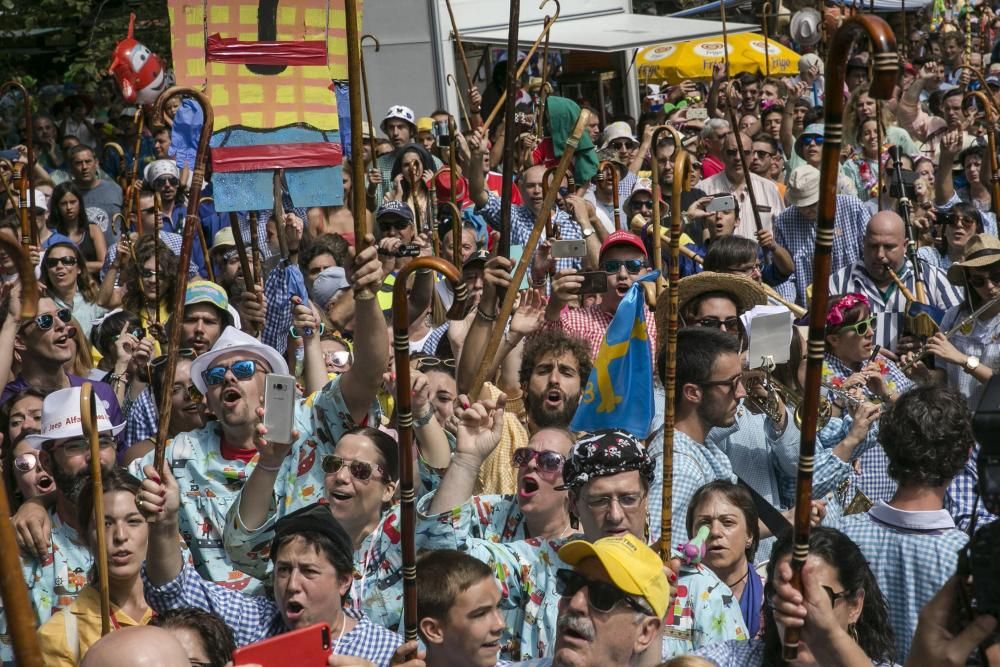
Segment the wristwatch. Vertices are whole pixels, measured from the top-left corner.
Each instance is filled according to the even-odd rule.
[[[965,371],[969,373],[973,373],[980,365],[980,359],[976,356],[971,355],[967,357],[967,358],[963,366]]]
[[[591,236],[595,234],[595,230],[593,228],[589,228],[587,229],[582,231],[582,232],[581,236],[583,240],[588,240]]]

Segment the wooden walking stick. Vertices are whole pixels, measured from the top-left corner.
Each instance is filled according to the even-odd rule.
[[[462,267],[461,240],[461,234],[462,224],[460,210],[458,206],[457,193],[458,166],[457,157],[457,129],[454,117],[449,114],[448,127],[450,139],[450,144],[448,148],[449,160],[450,201],[448,203],[453,207],[455,215],[452,222],[453,236],[453,260],[457,267]],[[436,237],[437,229],[432,230]]]
[[[0,85],[0,100],[11,88],[15,88],[21,92],[24,106],[25,139],[26,155],[27,161],[26,170],[30,202],[30,216],[32,235],[32,245],[37,245],[37,235],[34,224],[35,195],[34,186],[34,174],[35,158],[33,144],[33,122],[31,110],[31,98],[24,85],[15,80],[8,80]]]
[[[691,158],[678,142],[674,158],[674,175],[672,187],[669,276],[669,284],[667,341],[662,353],[665,354],[665,404],[663,434],[663,467],[660,547],[662,560],[666,563],[671,559],[672,494],[673,454],[676,386],[676,353],[679,322],[680,243],[681,229],[681,208],[679,204],[682,192],[690,189]]]
[[[464,48],[454,15],[450,0],[445,0],[446,6],[452,27],[452,35],[457,48],[467,84],[470,88],[474,85],[474,81],[470,73],[465,53]],[[461,93],[459,90],[459,97],[461,100]]]
[[[535,135],[539,143],[544,137],[544,132],[545,112],[547,97],[548,83],[549,51],[550,33],[546,31],[542,55],[541,82],[536,113],[536,124]],[[551,16],[545,15],[545,23],[551,21]]]
[[[95,550],[95,560],[97,568],[101,613],[101,635],[106,635],[111,631],[107,547],[107,540],[104,528],[104,510],[102,469],[100,457],[100,443],[97,422],[96,400],[91,382],[85,382],[81,388],[79,403],[83,432],[89,443],[90,451],[90,467],[93,498],[96,543]]]
[[[653,267],[662,274],[656,285],[658,295],[662,284],[663,273],[662,248],[662,221],[661,212],[662,192],[661,177],[659,163],[656,157],[661,135],[665,132],[670,132],[674,143],[674,157],[675,163],[681,151],[686,153],[683,147],[683,139],[679,132],[671,126],[665,125],[656,129],[652,135],[651,142],[653,153],[651,164],[652,169],[653,205],[653,218],[652,222],[653,236],[652,244],[653,258]],[[680,199],[673,199],[671,203],[671,215],[673,215],[673,209],[681,207]],[[678,172],[674,171],[674,181],[676,182]]]
[[[975,98],[983,105],[986,118],[988,151],[990,160],[992,178],[991,179],[991,188],[994,206],[1000,206],[1000,167],[997,156],[996,137],[998,118],[997,110],[991,99],[984,91],[990,89],[984,86],[983,90],[966,92],[963,98],[963,107],[968,98]]]
[[[810,520],[813,473],[824,356],[826,315],[829,296],[829,280],[835,223],[837,182],[843,134],[844,95],[843,89],[848,51],[855,35],[866,32],[871,40],[874,66],[870,94],[877,99],[889,99],[899,70],[894,33],[884,20],[873,15],[859,14],[847,19],[831,38],[826,64],[826,78],[825,137],[822,152],[820,194],[818,209],[816,244],[814,256],[812,300],[809,310],[809,327],[806,377],[800,407],[802,417],[800,451],[796,489],[793,528],[792,582],[797,590],[802,591],[802,571],[809,549]],[[794,660],[797,654],[800,628],[786,629],[783,648],[784,660]]]
[[[102,152],[102,155],[107,153],[109,149],[117,155],[118,169],[119,174],[116,181],[123,191],[128,191],[128,170],[124,148],[119,144],[115,142],[105,142]]]
[[[616,164],[607,160],[599,162],[598,171],[601,179],[607,178],[604,173],[609,172],[612,186],[612,196],[614,225],[616,230],[627,229],[627,224],[622,222],[621,208],[619,188],[620,176]]]
[[[43,661],[37,633],[36,614],[32,606],[24,579],[13,525],[10,518],[12,513],[4,484],[0,484],[0,595],[7,620],[7,631],[11,641],[16,665],[23,667],[43,667]],[[0,248],[9,255],[16,265],[21,284],[21,321],[29,321],[37,315],[38,287],[27,252],[22,252],[21,246],[5,236],[0,236]]]
[[[154,192],[154,251],[153,255],[155,276],[154,277],[155,294],[153,309],[153,319],[158,325],[160,322],[160,283],[159,279],[160,275],[159,249],[160,239],[160,227],[162,218],[161,207],[161,199],[158,192]],[[133,250],[133,259],[138,263],[138,259]],[[187,266],[183,266],[181,270],[186,273],[187,271]],[[137,269],[141,272],[142,267],[137,265]]]
[[[362,82],[361,49],[358,14],[358,0],[344,0],[347,44],[349,104],[351,127],[351,151],[354,156],[363,155],[362,118],[362,109],[361,92],[358,88],[358,81]],[[351,161],[352,173],[352,211],[354,220],[355,250],[359,253],[366,247],[367,223],[365,176],[363,160],[355,159]],[[376,157],[373,151],[372,160]]]
[[[480,364],[470,388],[470,396],[476,401],[486,379],[486,373],[493,359],[496,355],[517,295],[516,286],[521,283],[545,227],[546,220],[544,215],[539,215],[531,232],[524,246],[522,255],[514,271],[511,282],[512,288],[506,291],[496,321],[493,326]],[[567,140],[564,151],[557,168],[554,178],[555,182],[561,183],[572,163],[576,148],[591,114],[583,108]],[[558,188],[549,188],[541,206],[541,211],[551,211]]]
[[[467,108],[463,99],[459,91],[458,98],[460,108],[466,123],[466,127],[470,130],[474,129]],[[450,85],[454,85],[458,91],[458,85],[454,75],[449,73],[446,77],[446,82]]]
[[[201,225],[196,212],[188,210],[179,260],[180,269],[175,286],[175,298],[172,311],[166,362],[164,372],[163,387],[173,387],[181,332],[180,323],[183,319],[189,267],[195,237]],[[180,93],[194,98],[201,108],[204,118],[199,139],[191,185],[189,201],[194,202],[200,201],[210,138],[214,124],[214,111],[207,97],[201,92],[191,88],[175,86],[167,89],[157,98],[154,108],[154,118],[163,119],[165,103]],[[162,477],[166,443],[172,409],[171,392],[164,392],[159,408],[159,418],[154,457],[154,468]]]
[[[29,182],[25,175],[26,166],[20,166],[17,171],[18,197],[18,211],[21,234],[21,243],[27,252],[32,246],[36,245],[35,241],[36,235],[32,217],[29,211],[29,196],[28,194]]]
[[[373,113],[369,93],[366,69],[362,50],[360,57],[360,66],[364,97],[369,127],[373,130]],[[376,158],[376,145],[377,143],[374,131],[371,131],[369,139],[369,145],[371,156],[373,165]],[[360,39],[360,44],[363,46],[365,39],[370,39],[374,44],[374,49],[377,54],[380,50],[380,42],[376,37],[370,34],[365,34]],[[357,161],[361,157],[352,153],[353,159]],[[358,187],[353,184],[357,182],[352,179],[352,188]]]
[[[403,621],[406,641],[417,640],[416,558],[415,537],[416,518],[415,513],[413,420],[411,400],[409,321],[407,304],[408,298],[407,282],[410,274],[417,270],[426,269],[437,271],[451,283],[456,298],[448,316],[464,312],[467,289],[461,273],[454,265],[438,257],[419,257],[409,263],[399,271],[393,291],[393,341],[397,376],[396,389],[396,404],[397,426],[400,457],[400,517],[402,541]],[[430,587],[437,582],[427,582]]]
[[[258,222],[256,212],[250,211],[248,217],[251,245],[253,256],[253,279],[255,284],[261,289],[263,289],[262,281],[263,259],[259,238]]]
[[[229,212],[229,218],[230,228],[234,237],[234,241],[239,260],[245,288],[252,295],[256,296],[256,287],[255,276],[250,264],[246,246],[242,234],[238,217],[236,212]]]
[[[511,103],[504,107],[504,119],[503,123],[504,141],[502,159],[501,212],[501,234],[497,250],[498,254],[505,257],[510,256],[511,216],[515,169],[514,156],[517,142],[514,134],[515,128],[515,106],[513,102],[521,72],[517,67],[519,16],[520,0],[510,0],[510,11],[507,53],[506,83],[504,92],[500,97],[494,110],[498,110],[503,99],[511,98]],[[495,114],[491,113],[484,125],[488,132]],[[523,63],[527,64],[528,58]]]
[[[452,227],[453,241],[452,248],[453,256],[452,261],[457,267],[461,268],[463,264],[462,251],[462,235],[463,227],[461,211],[457,205],[453,202],[449,201],[444,204],[452,209]]]

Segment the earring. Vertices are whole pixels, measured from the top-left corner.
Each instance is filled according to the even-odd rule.
[[[856,644],[860,643],[855,623],[852,623],[848,625],[847,631],[849,635]]]

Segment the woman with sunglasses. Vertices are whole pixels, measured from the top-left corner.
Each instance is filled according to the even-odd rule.
[[[23,501],[52,492],[55,487],[51,477],[38,462],[37,452],[34,447],[24,441],[22,436],[39,431],[41,424],[41,412],[44,393],[38,389],[27,388],[11,396],[0,408],[0,430],[3,436],[2,456],[0,456],[0,471],[10,504],[12,513],[16,511]]]
[[[328,331],[320,336],[320,343],[327,372],[332,377],[349,371],[353,362],[350,342],[333,332]]]
[[[86,271],[95,276],[101,271],[107,251],[107,243],[103,232],[98,224],[90,220],[87,215],[82,192],[72,180],[56,185],[50,200],[48,225],[75,243],[86,260]]]
[[[91,323],[107,311],[98,304],[98,287],[85,267],[84,257],[80,249],[69,242],[58,242],[49,247],[43,255],[41,281],[50,296],[61,307],[71,309],[76,320],[81,323],[83,336],[89,337],[91,330]]]
[[[148,624],[154,614],[145,601],[143,583],[140,572],[146,557],[149,531],[148,524],[136,505],[136,496],[139,490],[139,480],[118,467],[105,472],[102,481],[104,516],[99,526],[95,525],[93,485],[82,485],[77,502],[77,520],[81,537],[92,554],[97,550],[96,530],[104,530],[107,551],[111,630]],[[89,574],[89,583],[81,590],[73,603],[55,614],[39,628],[39,640],[47,667],[75,667],[91,646],[101,638],[102,623],[101,596],[94,568]]]
[[[818,526],[810,532],[809,553],[803,574],[804,590],[800,597],[790,586],[792,542],[790,530],[779,540],[767,567],[766,583],[764,587],[763,638],[746,641],[731,641],[699,648],[694,654],[713,660],[718,667],[758,667],[785,664],[801,667],[832,665],[855,665],[869,662],[876,667],[892,667],[895,650],[893,633],[889,623],[887,603],[864,556],[855,544],[841,532]],[[797,658],[789,663],[782,661],[782,641],[789,626],[802,628]]]
[[[932,214],[937,223],[940,238],[935,240],[934,245],[919,247],[917,253],[919,258],[932,266],[936,266],[946,270],[955,263],[963,259],[968,243],[975,235],[983,233],[984,228],[981,214],[973,205],[961,202],[947,209],[938,209]]]
[[[874,343],[876,318],[872,312],[867,297],[859,292],[833,297],[826,318],[826,351],[823,370],[823,382],[844,393],[878,404],[895,402],[899,395],[913,386],[913,382],[890,360],[877,354]],[[858,490],[873,502],[890,499],[897,486],[886,473],[888,461],[880,445],[864,446],[864,451],[856,460],[862,472],[854,475],[856,491],[849,491],[845,499],[850,500]],[[867,439],[872,440],[877,436],[877,422],[873,422]],[[831,394],[830,398],[835,406],[844,406],[841,396]]]
[[[926,341],[927,351],[935,357],[935,371],[930,371],[922,361],[914,365],[914,377],[926,380],[933,374],[964,395],[971,409],[976,409],[995,368],[1000,367],[1000,303],[995,304],[969,325],[960,329],[948,338],[943,333],[968,317],[977,309],[1000,294],[1000,240],[991,235],[981,234],[972,237],[967,245],[966,259],[955,263],[948,270],[948,281],[964,288],[965,296],[963,303],[948,310],[942,320],[939,332]]]

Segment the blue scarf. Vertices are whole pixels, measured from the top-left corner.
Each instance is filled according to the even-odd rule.
[[[750,638],[756,637],[761,629],[761,617],[763,598],[763,583],[753,566],[753,562],[748,560],[748,576],[740,600],[740,609],[748,630]]]

